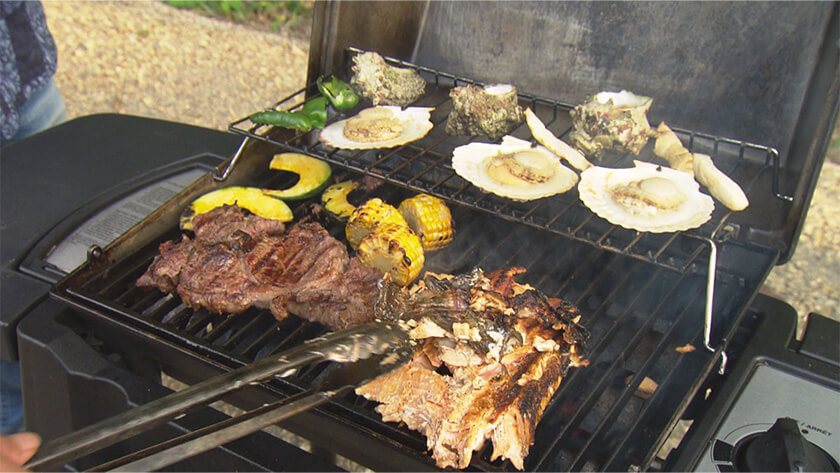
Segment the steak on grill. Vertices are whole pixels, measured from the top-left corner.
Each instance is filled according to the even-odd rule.
[[[380,317],[396,316],[407,326],[410,335],[421,347],[411,362],[357,389],[358,394],[381,403],[377,408],[385,421],[402,422],[426,436],[428,446],[439,467],[467,468],[474,453],[490,438],[494,447],[492,458],[508,458],[517,469],[522,469],[541,416],[569,367],[587,365],[581,354],[588,334],[577,322],[579,315],[576,308],[557,299],[550,300],[530,286],[515,283],[513,277],[522,270],[514,268],[485,274],[479,270],[457,276],[429,274],[407,293],[383,293]]]
[[[329,235],[318,223],[299,223],[284,234],[282,223],[261,218],[235,206],[224,206],[194,218],[195,240],[184,235],[180,242],[166,241],[159,246],[160,253],[136,283],[140,287],[155,287],[165,292],[176,292],[187,306],[194,309],[203,308],[218,313],[240,313],[252,306],[269,309],[279,321],[291,313],[338,330],[373,320],[373,306],[379,294],[377,283],[381,276],[378,271],[364,267],[354,258],[349,257],[345,245]]]

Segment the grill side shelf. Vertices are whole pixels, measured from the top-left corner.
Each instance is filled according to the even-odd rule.
[[[485,141],[486,137],[451,136],[445,133],[444,125],[452,105],[448,93],[452,86],[483,83],[387,57],[386,61],[396,66],[413,68],[427,80],[427,93],[411,106],[432,107],[433,130],[423,139],[396,148],[358,151],[332,148],[318,141],[318,131],[282,133],[269,126],[255,125],[246,117],[232,123],[228,130],[246,137],[270,143],[284,150],[300,152],[365,175],[375,177],[408,190],[436,196],[448,202],[502,218],[511,222],[542,230],[682,273],[700,262],[697,257],[708,248],[707,240],[723,241],[744,235],[738,224],[730,222],[731,212],[718,202],[710,221],[696,229],[685,232],[654,234],[630,230],[611,224],[592,213],[580,200],[576,188],[564,194],[528,202],[516,202],[484,192],[456,174],[451,165],[452,149],[474,141]],[[779,153],[773,148],[671,127],[691,151],[709,154],[720,169],[740,183],[751,200],[764,197],[756,194],[771,188],[770,198],[787,199],[777,192]],[[520,105],[531,107],[554,134],[562,138],[571,131],[570,104],[520,92]],[[634,159],[659,163],[649,143],[638,157],[628,154],[608,153],[599,164],[609,167],[631,167]],[[273,105],[271,109],[296,110],[318,95],[316,84],[312,83]],[[534,142],[524,121],[511,135]],[[354,112],[330,115],[328,124],[352,116]],[[351,55],[362,51],[350,47],[347,54],[348,62]],[[343,73],[349,77],[349,64]]]

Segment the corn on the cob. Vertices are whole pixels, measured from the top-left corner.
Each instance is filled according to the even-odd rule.
[[[450,211],[443,200],[426,194],[419,194],[411,198],[404,200],[400,205],[398,209],[406,221],[408,225],[420,239],[424,251],[434,251],[442,248],[452,241],[454,232],[452,217]]]
[[[351,247],[356,249],[363,238],[381,226],[391,223],[404,225],[408,228],[407,224],[401,214],[397,209],[378,198],[372,198],[357,208],[351,215],[345,229],[347,239]]]
[[[425,261],[424,254],[419,238],[407,225],[399,223],[388,223],[380,226],[374,231],[365,236],[359,244],[356,253],[363,265],[374,268],[386,273],[390,273],[392,279],[397,285],[405,286],[409,284],[420,274]]]

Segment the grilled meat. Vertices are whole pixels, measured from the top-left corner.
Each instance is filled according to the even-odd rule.
[[[159,246],[160,253],[136,283],[140,287],[155,287],[165,292],[177,292],[185,304],[194,309],[202,308],[219,313],[239,313],[252,306],[270,309],[275,318],[282,319],[291,313],[338,330],[372,320],[374,304],[379,294],[377,283],[381,276],[378,271],[363,267],[355,258],[350,258],[344,245],[332,237],[318,223],[299,223],[284,234],[282,224],[252,215],[236,206],[225,206],[194,218],[195,240],[184,235],[181,242],[167,241]]]
[[[356,390],[358,394],[381,403],[377,408],[385,421],[402,422],[426,436],[428,446],[439,467],[466,468],[474,453],[490,438],[494,446],[492,458],[508,458],[516,468],[522,469],[541,416],[569,367],[586,365],[581,351],[588,336],[584,328],[577,324],[579,313],[575,307],[558,299],[549,299],[532,287],[517,283],[513,278],[524,270],[514,268],[485,274],[480,270],[456,276],[430,274],[409,290],[400,292],[387,285],[377,307],[377,317],[399,319],[420,347],[411,363]]]

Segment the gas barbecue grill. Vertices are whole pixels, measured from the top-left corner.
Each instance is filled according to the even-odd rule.
[[[331,162],[335,174],[376,176],[387,184],[367,194],[392,202],[421,191],[450,202],[457,234],[449,248],[427,255],[425,270],[449,273],[520,266],[529,270],[519,280],[578,306],[591,336],[587,351],[590,366],[570,372],[546,409],[525,464],[527,470],[740,469],[778,419],[793,418],[801,439],[835,468],[840,454],[830,440],[840,429],[830,421],[840,404],[840,361],[837,356],[837,324],[814,314],[802,343],[791,342],[796,318],[787,305],[757,294],[771,268],[790,259],[810,200],[838,107],[837,3],[760,5],[565,3],[488,4],[394,3],[317,3],[307,86],[273,107],[292,110],[318,95],[313,79],[329,73],[349,79],[351,58],[363,50],[378,50],[393,65],[414,68],[428,81],[427,92],[415,105],[433,107],[434,130],[421,140],[391,150],[353,151],[332,149],[316,141],[318,135],[256,126],[245,118],[232,123],[229,135],[206,130],[170,131],[178,125],[134,118],[82,119],[3,151],[12,162],[45,147],[54,153],[94,127],[116,133],[104,136],[109,148],[136,159],[176,144],[185,154],[132,171],[143,177],[98,196],[14,256],[4,248],[4,261],[16,260],[7,272],[21,289],[11,325],[17,322],[28,426],[50,439],[162,395],[161,372],[189,384],[283,351],[326,333],[325,327],[292,317],[277,323],[268,311],[254,309],[232,316],[188,309],[178,297],[134,287],[163,241],[179,238],[178,215],[188,203],[208,190],[231,185],[289,187],[290,176],[267,170],[272,154],[291,149]],[[618,87],[655,98],[650,121],[668,120],[691,151],[706,153],[745,189],[752,206],[736,214],[718,204],[711,220],[696,230],[667,234],[640,233],[609,224],[581,205],[576,191],[524,204],[485,194],[455,174],[449,162],[454,147],[485,138],[448,136],[442,128],[451,106],[447,93],[453,85],[515,83],[523,106],[530,106],[561,139],[570,129],[569,109],[592,93]],[[422,436],[400,425],[382,422],[374,403],[350,394],[283,422],[281,426],[312,443],[311,455],[262,432],[172,466],[176,469],[332,469],[332,453],[375,469],[422,470],[435,468]],[[58,281],[76,262],[63,247],[80,223],[89,239],[99,221],[152,195],[163,203],[110,244],[108,239],[87,248],[84,265]],[[203,410],[74,462],[73,468],[87,468],[220,419],[221,413]],[[249,410],[305,391],[325,367],[318,365],[226,397],[228,403]],[[471,470],[512,470],[509,462],[491,461],[489,444],[474,455]],[[745,406],[744,395],[763,395],[775,385],[783,386],[760,413]],[[684,439],[669,453],[662,449],[679,423],[693,421]],[[738,27],[743,33],[738,47],[709,35]],[[629,167],[635,157],[608,152],[601,165]],[[54,281],[50,300],[25,299]],[[343,241],[343,226],[325,220],[329,233]],[[120,143],[135,133],[149,150]],[[309,213],[310,200],[292,207],[297,217]],[[658,385],[648,397],[638,390],[647,379]],[[813,395],[823,402],[804,405],[796,399]],[[511,134],[530,140],[525,124]],[[642,151],[641,160],[653,160],[650,145]],[[191,135],[160,139],[161,133]]]

